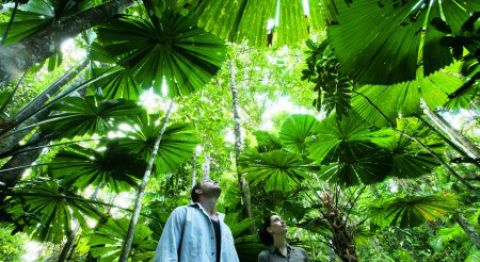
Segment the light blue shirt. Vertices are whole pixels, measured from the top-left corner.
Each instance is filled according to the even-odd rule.
[[[200,204],[192,204],[192,205],[177,207],[171,214],[166,223],[156,250],[156,254],[154,262],[215,262],[216,260],[216,240],[213,225],[207,213]],[[224,222],[224,214],[217,213],[220,221],[221,237],[221,262],[238,262],[239,259],[235,249],[233,236],[230,229]],[[183,239],[180,244],[182,232],[183,230]],[[179,254],[180,260],[177,259]]]

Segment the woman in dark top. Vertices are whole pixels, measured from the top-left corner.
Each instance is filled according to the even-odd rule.
[[[308,262],[309,260],[308,256],[303,248],[289,246],[286,239],[287,227],[285,223],[279,215],[275,214],[271,214],[265,217],[264,222],[259,231],[259,238],[268,248],[260,253],[258,257],[258,262]]]

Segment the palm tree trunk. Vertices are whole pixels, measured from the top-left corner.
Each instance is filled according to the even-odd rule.
[[[78,236],[79,238],[79,233],[80,226],[76,225],[69,233],[65,244],[62,249],[62,250],[58,259],[58,262],[65,262],[69,256],[74,250],[73,247],[72,249],[76,237]],[[98,193],[101,186],[100,182],[96,187],[91,197],[90,196],[90,200],[95,201]]]
[[[114,0],[89,9],[74,15],[69,16],[61,19],[50,26],[35,34],[17,43],[0,47],[0,81],[22,73],[32,65],[43,61],[56,52],[64,40],[73,37],[86,30],[96,25],[106,22],[120,12],[134,3],[134,0]]]
[[[230,84],[232,96],[232,102],[234,121],[235,147],[235,164],[237,172],[238,181],[239,187],[241,193],[242,207],[242,213],[245,218],[253,218],[251,204],[250,191],[249,186],[243,175],[240,171],[239,164],[239,160],[242,149],[241,124],[239,112],[240,110],[238,99],[238,92],[236,84],[236,72],[235,67],[232,60],[229,60],[229,66],[231,79],[230,80]],[[249,233],[255,233],[255,227],[252,225],[249,229]]]
[[[134,234],[135,226],[138,221],[142,206],[142,202],[144,197],[146,186],[150,178],[156,156],[157,156],[160,143],[162,139],[164,133],[166,129],[173,106],[173,100],[169,107],[154,145],[153,150],[148,163],[143,179],[139,188],[135,202],[134,210],[129,226],[127,234],[121,254],[119,261],[122,262],[126,262],[132,246]]]
[[[480,237],[479,233],[475,231],[475,230],[468,222],[462,214],[458,213],[453,216],[454,220],[458,223],[467,234],[470,238],[477,249],[480,249]]]
[[[332,235],[332,240],[335,253],[339,256],[342,261],[347,262],[354,262],[359,261],[356,253],[354,236],[353,231],[348,225],[348,219],[344,213],[340,210],[336,204],[336,202],[328,192],[324,192],[319,195],[320,200],[324,209],[323,216],[330,228]]]

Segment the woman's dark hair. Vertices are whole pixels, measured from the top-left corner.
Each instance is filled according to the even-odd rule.
[[[270,213],[266,215],[265,215],[263,220],[263,224],[260,227],[258,234],[260,240],[264,245],[269,246],[273,244],[273,238],[271,234],[267,231],[267,228],[270,227],[271,223],[271,216],[275,215],[275,213]]]

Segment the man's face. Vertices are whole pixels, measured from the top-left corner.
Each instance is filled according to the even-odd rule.
[[[217,198],[219,197],[221,193],[221,189],[217,182],[216,182],[212,180],[206,180],[202,181],[200,189],[197,189],[196,192],[202,196],[208,198]]]

